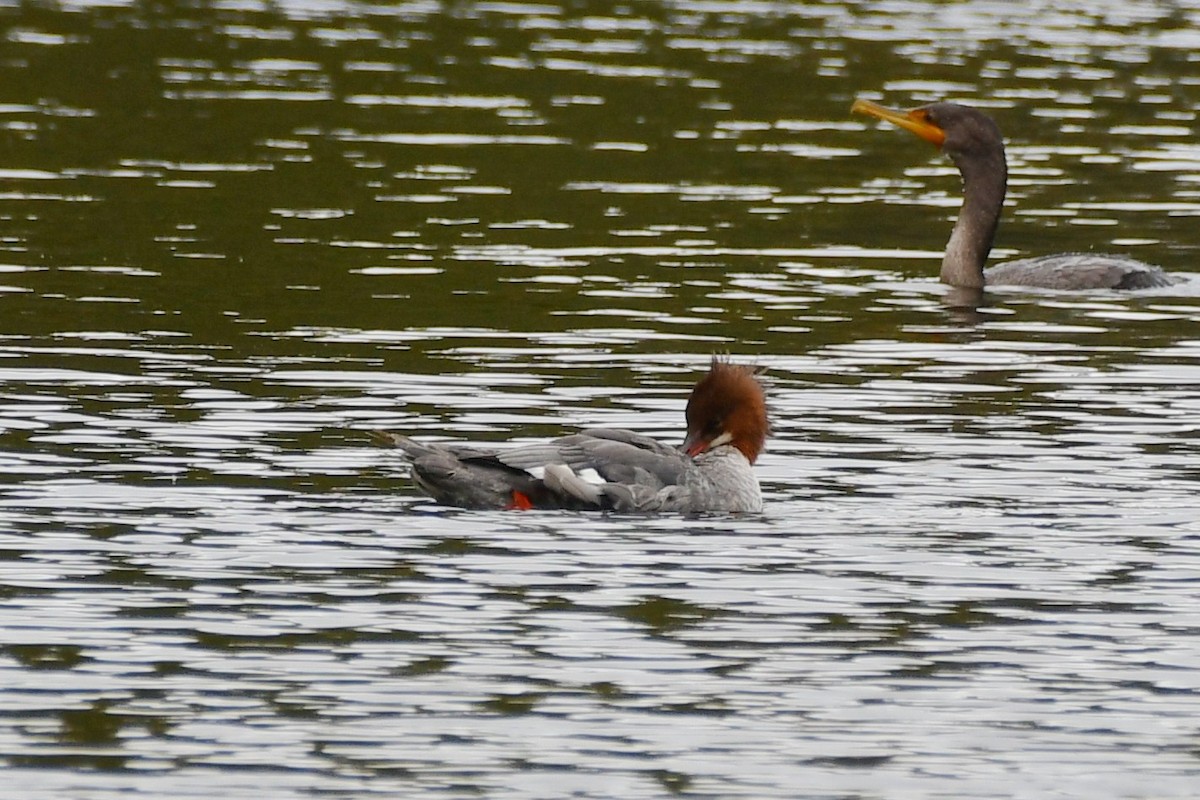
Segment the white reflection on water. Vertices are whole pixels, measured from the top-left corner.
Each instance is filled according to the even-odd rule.
[[[1157,567],[1200,555],[1183,541],[1170,542],[1171,514],[1130,537],[1121,520],[1077,510],[1075,527],[1015,509],[946,507],[933,495],[829,497],[795,514],[781,495],[764,519],[700,522],[524,515],[442,513],[398,499],[180,487],[135,489],[57,482],[4,497],[3,508],[40,520],[68,494],[77,525],[105,516],[117,527],[103,539],[43,532],[2,543],[25,554],[24,568],[0,570],[0,583],[49,592],[19,607],[26,629],[51,644],[64,632],[86,657],[82,667],[25,682],[20,669],[4,669],[13,708],[45,709],[37,694],[60,673],[73,681],[65,706],[125,695],[127,711],[174,720],[167,739],[132,734],[121,744],[122,757],[151,766],[166,755],[192,766],[266,768],[331,771],[321,784],[338,788],[341,762],[369,770],[377,786],[434,788],[447,779],[498,792],[542,796],[504,761],[524,757],[557,786],[626,785],[633,796],[655,796],[644,761],[685,777],[701,792],[755,795],[790,787],[799,761],[806,776],[841,792],[902,783],[918,793],[942,781],[911,770],[910,761],[934,756],[964,765],[954,785],[982,797],[1006,755],[1037,765],[1043,748],[1092,743],[1081,759],[1054,765],[1055,776],[1086,785],[1105,761],[1154,752],[1164,792],[1181,797],[1191,757],[1162,744],[1164,738],[1191,736],[1197,693],[1184,636],[1195,624],[1178,591],[1191,572]],[[115,563],[146,575],[140,586],[124,587],[103,579]],[[6,753],[36,752],[21,741],[38,727],[5,736]],[[899,530],[896,519],[921,509],[920,529]],[[395,776],[379,764],[394,759],[408,766]]]
[[[1193,103],[1196,3],[1038,2],[1015,15],[1008,4],[685,2],[579,10],[544,2],[362,4],[287,0],[167,13],[118,2],[13,11],[0,126],[11,139],[4,170],[0,332],[0,761],[14,798],[410,796],[563,797],[1194,797],[1200,712],[1200,505],[1195,464],[1200,412],[1197,285],[1121,296],[997,291],[978,309],[951,309],[933,275],[958,200],[955,170],[931,152],[848,119],[849,98],[862,92],[909,104],[955,95],[994,110],[1009,135],[1015,205],[999,253],[1123,247],[1177,270],[1194,269],[1197,166]],[[385,426],[452,440],[526,441],[596,423],[678,440],[687,388],[714,350],[766,368],[774,432],[758,469],[768,502],[760,517],[699,519],[464,512],[437,507],[414,490],[396,453],[369,446],[365,430]]]

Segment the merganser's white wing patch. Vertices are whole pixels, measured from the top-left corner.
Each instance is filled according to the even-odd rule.
[[[595,469],[590,467],[580,470],[576,473],[579,478],[591,484],[600,485],[607,482]]]
[[[591,505],[600,505],[601,492],[591,483],[582,479],[568,466],[564,464],[550,464],[545,469],[545,486],[557,494],[572,497]]]
[[[601,485],[607,482],[595,469],[589,467],[574,473],[574,476],[590,484]],[[546,473],[548,465],[538,465],[525,470],[530,476],[538,480],[545,480]],[[566,466],[564,465],[549,465],[550,466]]]

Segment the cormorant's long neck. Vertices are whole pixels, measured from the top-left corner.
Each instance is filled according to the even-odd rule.
[[[993,244],[1006,192],[1006,164],[1003,149],[999,148],[996,152],[951,155],[962,176],[964,201],[944,254],[940,276],[942,282],[958,287],[980,289],[984,286],[984,265]]]

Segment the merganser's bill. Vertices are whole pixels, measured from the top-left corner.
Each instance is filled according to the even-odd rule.
[[[410,457],[414,483],[440,504],[481,509],[555,509],[701,513],[759,512],[762,508],[761,492],[752,467],[763,449],[769,429],[764,392],[754,367],[735,365],[714,356],[709,372],[694,386],[686,407],[687,435],[680,449],[628,430],[594,428],[539,444],[493,449],[453,444],[421,443],[399,434],[376,431],[376,437],[403,450]]]

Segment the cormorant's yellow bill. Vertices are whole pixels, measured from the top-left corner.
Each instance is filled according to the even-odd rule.
[[[940,148],[944,143],[946,136],[944,130],[929,120],[928,110],[921,108],[905,111],[888,108],[867,100],[856,99],[851,108],[852,113],[862,113],[894,124],[909,131]]]

